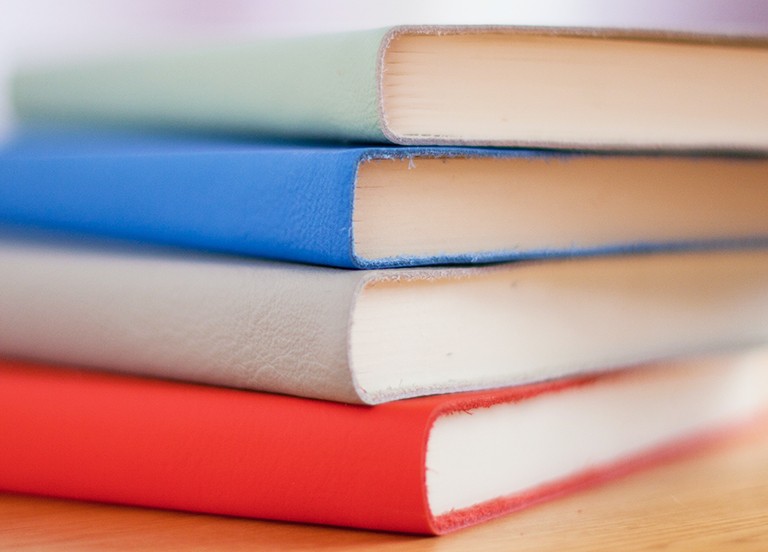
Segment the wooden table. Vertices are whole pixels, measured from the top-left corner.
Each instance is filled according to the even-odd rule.
[[[768,551],[768,427],[763,426],[685,460],[662,466],[513,515],[445,537],[427,538],[281,523],[256,521],[0,494],[0,550],[175,550],[301,550],[344,551],[361,548],[378,551],[553,550],[563,551],[626,550],[749,550]]]

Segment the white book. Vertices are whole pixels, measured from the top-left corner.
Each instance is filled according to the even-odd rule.
[[[768,339],[768,250],[742,250],[580,258],[466,267],[354,271],[113,244],[19,239],[6,236],[0,243],[0,355],[347,402],[373,404],[414,396],[507,386],[603,370],[660,359],[760,344]]]

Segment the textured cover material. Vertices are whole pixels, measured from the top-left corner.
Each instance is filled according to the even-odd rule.
[[[9,239],[0,240],[0,354],[69,364],[349,402],[380,402],[410,396],[510,385],[672,356],[764,342],[768,337],[768,251],[755,251],[593,258],[461,268],[403,269],[354,271],[105,244],[63,240]],[[425,349],[404,347],[397,331],[378,324],[362,335],[364,306],[372,320],[388,319],[390,324],[419,336]],[[387,377],[376,393],[359,382],[366,365]],[[429,287],[433,285],[444,291],[452,307],[448,312],[436,306]],[[419,370],[449,356],[428,385],[420,378]],[[498,285],[490,289],[461,286],[497,276]],[[386,309],[403,302],[417,306],[392,313]],[[398,350],[406,356],[402,363],[390,360]],[[365,335],[376,343],[365,348],[360,342]],[[393,294],[375,297],[382,285]],[[477,356],[486,355],[487,362],[475,367]],[[494,361],[499,372],[483,372]],[[436,318],[423,318],[424,312],[437,311]]]
[[[75,371],[0,361],[0,443],[0,486],[1,490],[193,511],[417,533],[441,533],[488,519],[647,463],[701,435],[703,415],[674,439],[615,462],[572,474],[529,491],[433,517],[427,500],[425,465],[430,429],[437,418],[457,412],[531,399],[544,394],[631,378],[625,375],[490,392],[410,400],[377,407],[364,407],[170,382]],[[710,431],[755,415],[755,406],[740,406],[703,428]],[[627,416],[628,412],[606,413]]]
[[[320,146],[262,146],[233,141],[116,137],[110,140],[101,136],[31,133],[7,147],[0,160],[0,220],[66,228],[123,237],[313,263],[352,267],[361,264],[352,256],[351,215],[357,162],[366,155],[389,155],[385,150]]]
[[[348,147],[314,144],[256,144],[234,139],[211,139],[111,133],[67,132],[48,129],[23,133],[0,152],[0,222],[28,224],[278,259],[344,267],[365,268],[501,261],[568,254],[695,247],[726,242],[768,239],[760,225],[721,236],[697,239],[697,234],[677,236],[673,216],[666,213],[664,222],[672,226],[671,236],[618,240],[609,233],[584,244],[567,240],[531,250],[522,246],[507,250],[483,249],[431,255],[419,254],[366,258],[354,253],[353,206],[358,165],[365,160],[397,157],[406,159],[459,157],[480,158],[544,158],[558,163],[577,158],[573,155],[502,149]],[[728,215],[717,220],[726,232],[730,230]],[[591,202],[578,208],[593,209]],[[518,174],[510,174],[510,186]]]
[[[93,65],[19,75],[14,84],[15,103],[19,113],[37,118],[58,118],[57,113],[74,118],[120,120],[154,125],[203,126],[270,134],[386,142],[379,123],[377,64],[382,40],[388,30],[373,30],[355,33],[284,39],[163,56],[155,51],[138,60],[111,60]]]

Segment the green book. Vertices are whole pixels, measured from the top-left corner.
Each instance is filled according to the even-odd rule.
[[[587,29],[488,27],[400,27],[370,31],[203,47],[185,51],[147,53],[61,66],[26,68],[17,74],[14,83],[15,106],[23,119],[88,121],[213,130],[259,135],[407,144],[573,147],[592,149],[679,149],[768,151],[768,41],[756,39]]]

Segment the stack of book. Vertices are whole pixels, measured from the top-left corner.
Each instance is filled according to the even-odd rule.
[[[681,453],[760,417],[768,407],[768,353],[761,351],[768,329],[768,43],[731,38],[553,29],[400,27],[386,30],[293,39],[31,70],[16,75],[15,104],[25,125],[0,154],[0,406],[0,490],[213,513],[430,534],[448,532]]]

